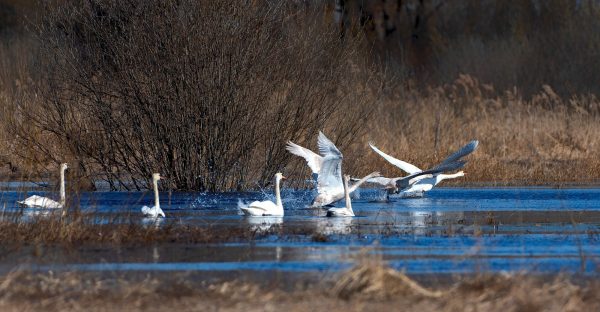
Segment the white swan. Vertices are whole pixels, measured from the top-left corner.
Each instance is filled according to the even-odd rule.
[[[454,174],[443,174],[442,172],[454,170],[462,168],[466,162],[460,159],[475,151],[479,143],[477,140],[473,140],[451,155],[435,167],[424,171],[413,165],[395,158],[381,151],[371,143],[369,143],[370,147],[377,153],[393,165],[408,173],[410,176],[397,178],[388,178],[380,177],[371,179],[367,182],[381,184],[391,193],[399,194],[399,197],[419,197],[444,180],[456,178],[464,176],[464,172],[460,171]],[[415,175],[423,174],[425,171],[429,174],[419,176],[414,180]]]
[[[159,173],[154,173],[153,172],[152,177],[154,196],[155,205],[152,207],[144,206],[141,208],[141,212],[146,216],[153,218],[157,218],[160,216],[165,217],[165,215],[163,211],[160,207],[159,196],[158,185],[158,181],[163,178],[161,177]]]
[[[287,179],[280,173],[275,173],[275,188],[276,204],[269,200],[265,201],[255,201],[251,203],[247,206],[242,205],[238,205],[240,209],[245,215],[250,216],[283,216],[284,212],[280,192],[280,181],[283,179]]]
[[[348,175],[344,175],[343,180],[343,185],[345,201],[345,207],[341,208],[331,208],[327,210],[327,217],[354,217],[355,215],[353,211],[350,196],[348,185],[350,178]]]
[[[429,191],[438,184],[444,180],[452,179],[462,177],[466,174],[462,170],[453,174],[436,174],[429,178],[422,179],[408,188],[400,191],[398,194],[393,194],[389,197],[408,198],[413,198],[422,197],[425,192]]]
[[[64,208],[66,202],[65,181],[65,172],[68,168],[67,162],[60,165],[60,198],[58,202],[49,198],[36,195],[31,196],[27,198],[22,201],[18,201],[17,203],[25,206],[33,208],[56,209],[60,209]],[[65,213],[63,210],[63,214]]]
[[[317,175],[317,190],[318,194],[315,198],[312,205],[314,207],[322,207],[338,201],[344,198],[344,192],[342,178],[341,166],[343,155],[331,140],[330,140],[321,132],[319,132],[318,141],[319,155],[309,150],[289,141],[286,149],[293,154],[304,158],[311,169],[313,173],[313,177]],[[353,192],[370,178],[374,178],[380,175],[378,172],[374,172],[358,180],[349,189],[349,193]]]

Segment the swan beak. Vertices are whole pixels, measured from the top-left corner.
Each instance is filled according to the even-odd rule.
[[[280,178],[283,180],[287,180],[287,177],[283,176]]]

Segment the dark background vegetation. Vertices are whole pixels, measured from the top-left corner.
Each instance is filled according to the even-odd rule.
[[[38,3],[34,1],[0,1],[0,164],[7,175],[24,178],[55,171],[56,164],[67,160],[74,168],[71,179],[88,188],[92,179],[105,179],[116,189],[125,181],[133,181],[131,188],[145,187],[150,173],[158,170],[170,179],[169,187],[184,190],[219,190],[246,189],[270,183],[274,173],[281,170],[299,182],[309,175],[302,160],[289,155],[283,147],[289,139],[314,150],[317,130],[324,130],[345,153],[345,170],[356,176],[378,169],[389,175],[399,175],[365,147],[369,140],[397,157],[426,167],[475,137],[482,145],[469,164],[465,181],[530,184],[577,182],[595,182],[600,173],[598,124],[600,5],[594,1],[410,0],[394,1],[159,1],[76,0]]]

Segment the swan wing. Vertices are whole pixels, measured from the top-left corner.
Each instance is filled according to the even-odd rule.
[[[421,169],[409,163],[395,158],[383,152],[376,147],[371,143],[369,143],[369,145],[372,149],[386,160],[393,165],[410,174],[412,174],[417,173],[422,171]]]
[[[374,177],[366,180],[367,183],[371,183],[378,184],[385,186],[389,184],[394,180],[393,178],[379,177]]]
[[[321,171],[318,177],[318,188],[319,194],[328,189],[343,189],[343,184],[341,170],[342,159],[341,156],[330,155],[325,157],[322,166]]]
[[[271,201],[257,201],[250,203],[248,206],[248,208],[252,208],[261,210],[266,212],[271,210],[278,207],[277,206],[277,205]]]
[[[466,156],[474,152],[477,148],[479,143],[478,140],[473,140],[464,146],[454,153],[449,156],[441,162],[438,166],[434,167],[435,168],[439,167],[443,165],[457,162],[457,161]]]
[[[321,132],[319,132],[318,143],[319,151],[323,158],[321,169],[318,176],[318,187],[319,193],[331,188],[338,189],[343,189],[342,174],[341,167],[343,156],[337,147]]]
[[[318,142],[319,153],[324,157],[326,157],[330,155],[335,155],[340,157],[338,158],[343,158],[342,154],[332,141],[327,138],[321,131],[319,131]]]
[[[320,170],[323,157],[319,155],[308,149],[298,145],[290,141],[287,142],[286,149],[287,151],[297,156],[299,156],[305,159],[308,165],[312,172],[318,174]]]

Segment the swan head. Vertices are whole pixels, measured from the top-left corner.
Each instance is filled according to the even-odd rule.
[[[63,163],[60,165],[60,169],[63,170],[63,171],[68,169],[68,165],[67,163]]]
[[[279,172],[275,174],[276,181],[278,182],[282,180],[286,180],[287,178],[284,176],[283,175],[281,172]]]
[[[343,175],[344,181],[347,185],[351,179],[350,175],[345,174]]]
[[[164,179],[165,178],[161,177],[159,173],[153,173],[152,176],[152,180],[156,182],[160,180],[160,179]]]

